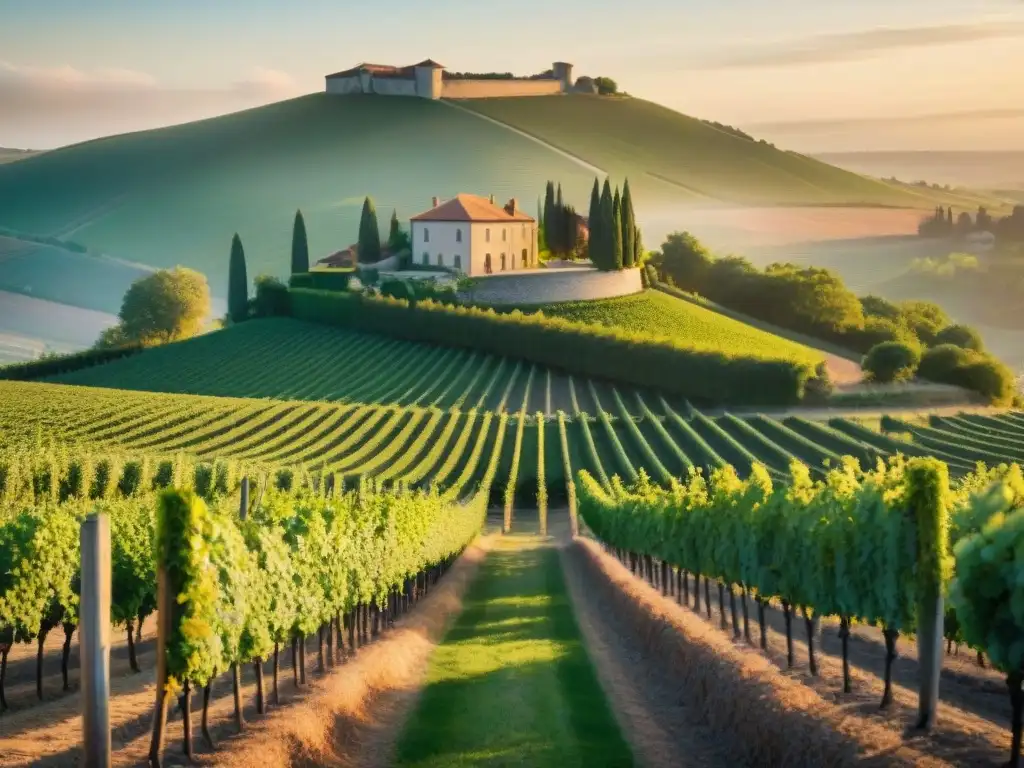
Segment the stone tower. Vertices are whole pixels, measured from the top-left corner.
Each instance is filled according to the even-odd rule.
[[[552,66],[552,71],[555,78],[561,82],[561,88],[563,93],[569,93],[572,89],[573,82],[572,77],[573,64],[565,62],[554,62]]]

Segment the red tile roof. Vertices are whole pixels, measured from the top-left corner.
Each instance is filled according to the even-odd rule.
[[[469,194],[459,194],[453,198],[420,214],[411,217],[411,221],[443,221],[447,222],[464,221],[471,222],[475,221],[486,222],[517,221],[528,222],[535,221],[532,217],[519,210],[512,214],[493,203],[487,198]]]
[[[376,77],[397,78],[414,78],[416,67],[427,67],[435,69],[444,69],[444,66],[430,59],[415,64],[401,67],[368,63],[363,63],[347,70],[327,75],[328,79],[348,77],[353,77],[363,72],[369,73]]]

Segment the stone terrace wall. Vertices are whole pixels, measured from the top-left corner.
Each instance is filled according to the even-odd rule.
[[[481,79],[477,80],[467,79],[444,80],[442,90],[442,98],[459,99],[552,95],[561,93],[561,83],[557,80],[519,80]]]
[[[639,269],[631,269],[614,272],[602,272],[590,267],[563,268],[531,270],[479,278],[478,284],[464,297],[470,301],[498,305],[523,305],[609,298],[637,293],[643,290]]]

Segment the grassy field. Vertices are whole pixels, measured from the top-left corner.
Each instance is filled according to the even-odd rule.
[[[399,743],[397,765],[423,768],[491,765],[570,766],[632,766],[633,758],[600,688],[576,624],[556,550],[532,536],[516,535],[502,539],[487,557],[464,600],[465,609],[433,655],[422,695]]]
[[[464,106],[521,130],[598,165],[615,177],[628,176],[638,197],[645,202],[664,195],[671,188],[696,201],[712,199],[751,205],[829,204],[835,203],[927,207],[936,204],[932,191],[909,191],[851,173],[795,153],[780,151],[769,145],[742,139],[657,104],[637,99],[613,99],[583,96],[493,99],[467,101]]]
[[[735,353],[759,356],[767,355],[816,363],[824,357],[820,351],[767,332],[729,317],[655,290],[648,290],[640,294],[603,300],[544,305],[542,311],[547,315],[554,315],[577,321],[623,327],[633,331],[666,334],[679,339],[695,339]]]

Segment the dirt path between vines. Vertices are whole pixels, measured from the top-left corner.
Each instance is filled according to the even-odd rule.
[[[297,765],[343,765],[355,768],[383,768],[388,765],[407,713],[414,706],[430,654],[452,619],[461,611],[461,599],[491,543],[485,536],[469,548],[430,593],[391,629],[342,663],[328,667],[325,675],[317,673],[316,636],[307,641],[307,686],[295,688],[289,652],[282,649],[280,680],[281,705],[262,717],[255,712],[255,675],[251,664],[243,670],[242,698],[246,729],[242,735],[236,733],[229,675],[222,675],[216,682],[210,708],[210,729],[219,747],[211,752],[203,742],[199,730],[201,696],[193,696],[193,721],[196,764],[268,768]],[[76,691],[0,717],[0,764],[3,768],[82,765],[80,695]],[[114,766],[146,766],[155,696],[153,643],[145,641],[139,657],[141,674],[112,677],[110,706]],[[170,713],[164,765],[186,765],[181,750],[182,727],[180,713]],[[56,694],[60,687],[58,656],[55,675],[48,674],[45,687]],[[269,663],[265,667],[268,700],[271,681]],[[30,703],[19,695],[22,705]]]
[[[637,640],[612,620],[613,614],[599,592],[588,588],[588,582],[577,558],[568,557],[566,551],[571,542],[566,535],[559,543],[561,562],[577,620],[590,658],[620,727],[640,765],[650,768],[699,768],[735,765],[711,730],[689,706]]]

